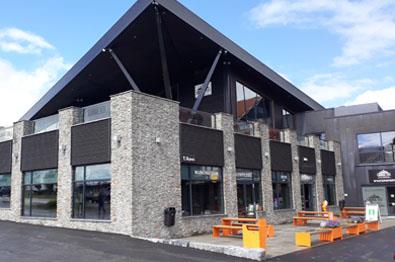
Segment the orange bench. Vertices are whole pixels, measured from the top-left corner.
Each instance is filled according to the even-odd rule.
[[[238,218],[240,217],[234,218],[231,217],[221,218],[221,225],[226,226],[231,226],[229,227],[223,227],[223,232],[224,234],[230,236],[228,235],[236,234],[242,230],[242,225],[245,224],[257,224],[258,220],[259,219],[251,218]],[[267,237],[274,237],[275,235],[275,229],[273,225],[267,225]],[[222,227],[218,226],[216,227],[220,228]]]
[[[365,207],[344,207],[341,213],[342,218],[348,218],[353,215],[360,216],[365,216]]]
[[[297,211],[297,216],[293,217],[293,225],[296,226],[302,226],[307,224],[307,221],[315,221],[313,220],[326,221],[333,220],[334,218],[333,213],[331,212],[311,211],[299,211],[298,213]]]
[[[344,227],[346,227],[346,233],[349,235],[359,235],[366,232],[366,226],[365,222],[361,222],[363,223],[348,224]]]
[[[320,241],[322,241],[333,242],[338,239],[343,239],[342,227],[335,227],[337,228],[332,228],[320,229],[315,231],[305,232],[296,232],[295,235],[295,244],[298,246],[302,246],[311,247],[312,245],[312,236],[314,235],[318,235],[319,242]]]
[[[220,237],[220,231],[222,230],[224,236],[229,236],[233,234],[234,230],[242,231],[243,241],[243,246],[246,248],[266,248],[267,227],[265,219],[259,219],[256,224],[242,224],[242,226],[224,225],[217,225],[213,226],[213,237]]]
[[[379,231],[380,229],[380,225],[379,221],[366,221],[365,224],[366,224],[367,230],[372,231]]]

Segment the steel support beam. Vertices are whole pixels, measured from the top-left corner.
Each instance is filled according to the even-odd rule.
[[[159,45],[161,62],[162,70],[162,74],[164,86],[165,90],[166,98],[171,99],[172,99],[172,90],[171,86],[169,73],[167,59],[165,44],[163,35],[162,24],[162,19],[157,5],[154,6],[156,16],[157,32]]]
[[[122,63],[119,58],[116,54],[112,49],[105,49],[102,51],[108,51],[111,55],[117,64],[128,81],[134,91],[136,91],[141,92],[136,83],[130,75],[127,70]]]
[[[222,50],[219,50],[209,71],[204,82],[202,87],[194,104],[192,110],[191,114],[192,114],[190,119],[189,120],[195,115],[198,110],[199,107],[210,82],[213,74],[215,70],[221,56],[223,52]]]

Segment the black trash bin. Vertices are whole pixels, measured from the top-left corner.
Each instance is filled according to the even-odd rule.
[[[343,199],[344,200],[339,200],[339,207],[341,211],[344,209],[345,205],[345,200]]]
[[[173,226],[174,226],[175,222],[175,218],[176,210],[174,207],[169,207],[164,210],[164,225],[168,227]]]

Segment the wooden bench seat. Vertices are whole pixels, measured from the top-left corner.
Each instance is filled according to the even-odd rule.
[[[348,218],[353,215],[362,216],[366,215],[365,214],[365,208],[363,207],[344,207],[341,213],[342,218]]]
[[[366,229],[369,231],[379,231],[380,229],[380,225],[379,221],[367,221],[365,222],[366,226]]]
[[[336,228],[320,229],[315,231],[297,232],[295,234],[295,244],[298,246],[312,247],[312,236],[314,235],[318,235],[319,242],[320,241],[322,241],[333,242],[338,239],[342,239],[343,237],[342,230],[341,226]]]
[[[220,237],[220,232],[222,229],[223,236],[229,236],[233,235],[235,231],[240,231],[242,230],[242,226],[223,225],[214,225],[213,228],[213,237]]]
[[[365,222],[363,222],[361,223],[349,224],[345,225],[347,235],[359,235],[366,232],[366,226]]]
[[[307,221],[311,220],[314,221],[314,220],[321,221],[327,221],[331,219],[329,217],[317,216],[295,216],[297,217],[293,217],[293,225],[296,226],[302,226],[307,224]]]

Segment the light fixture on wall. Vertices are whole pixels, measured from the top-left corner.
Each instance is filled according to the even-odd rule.
[[[160,137],[156,137],[155,139],[155,143],[159,145],[160,143],[161,145],[161,138]]]
[[[342,164],[343,163],[339,162],[336,164],[340,167]]]
[[[18,162],[19,157],[18,153],[15,153],[14,156],[15,162]]]
[[[308,158],[306,157],[304,157],[303,160],[304,162],[308,162]]]
[[[64,156],[66,153],[67,149],[67,145],[62,145],[61,150]]]
[[[227,150],[230,154],[233,150],[233,148],[229,146],[228,148],[227,146]]]
[[[294,161],[296,162],[299,161],[299,157],[295,156],[297,157],[294,157]]]
[[[265,152],[264,155],[266,158],[269,158],[269,153],[267,152]]]
[[[321,163],[321,160],[317,160],[317,163]]]
[[[121,146],[122,139],[122,136],[116,135],[113,137],[114,143],[115,141],[118,148]]]

